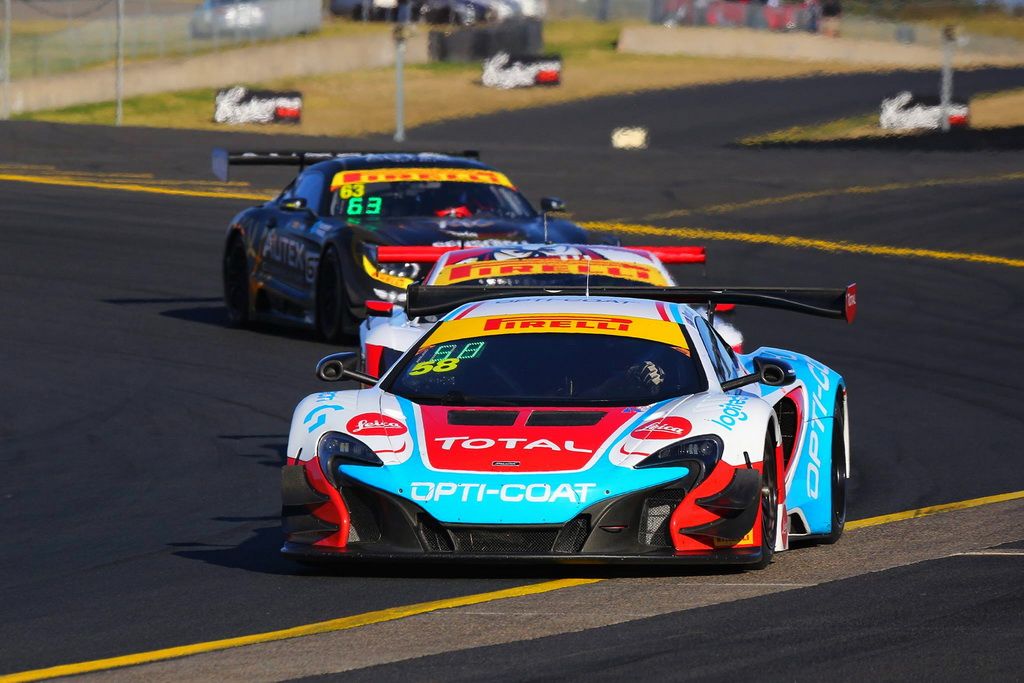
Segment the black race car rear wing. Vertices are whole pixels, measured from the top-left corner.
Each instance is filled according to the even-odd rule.
[[[212,169],[215,176],[223,182],[228,182],[230,166],[248,165],[253,166],[297,166],[301,171],[306,165],[337,158],[375,154],[424,154],[428,153],[479,159],[480,153],[475,150],[466,150],[455,152],[401,151],[389,150],[347,151],[233,151],[221,148],[214,148],[212,154]]]
[[[598,287],[570,286],[555,288],[528,286],[511,287],[495,286],[428,286],[415,284],[408,287],[406,311],[410,318],[423,316],[444,314],[464,304],[492,299],[556,296],[595,296],[643,299],[684,304],[734,304],[767,307],[845,320],[852,323],[856,313],[856,283],[841,289],[769,287],[666,287],[604,286]]]

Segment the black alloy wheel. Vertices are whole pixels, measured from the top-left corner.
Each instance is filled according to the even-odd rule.
[[[240,327],[246,326],[250,321],[249,280],[248,258],[242,238],[233,237],[224,256],[223,269],[224,299],[230,325]]]
[[[831,532],[820,541],[826,544],[834,544],[842,536],[845,526],[847,511],[847,468],[846,459],[847,453],[846,432],[847,424],[846,393],[844,388],[840,387],[836,397],[833,425],[831,460],[831,505],[832,511]]]
[[[336,251],[330,247],[319,262],[316,298],[316,325],[319,333],[327,342],[340,343],[355,325],[348,307],[340,260]]]

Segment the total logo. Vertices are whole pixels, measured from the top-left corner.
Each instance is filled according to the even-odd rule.
[[[750,396],[733,396],[727,401],[719,406],[722,410],[721,415],[710,421],[719,425],[728,431],[732,431],[734,426],[739,422],[748,421],[748,415],[743,409],[749,400]]]
[[[405,425],[391,417],[378,413],[365,413],[354,417],[346,424],[346,429],[350,434],[362,436],[395,436],[404,434],[408,431]]]
[[[670,440],[682,438],[692,430],[692,424],[683,417],[662,417],[645,423],[633,430],[629,435],[636,439]]]
[[[493,487],[480,483],[430,482],[411,482],[410,496],[414,501],[435,502],[446,500],[458,500],[464,503],[475,502],[497,499],[503,502],[514,503],[555,503],[561,501],[572,503],[585,503],[593,490],[597,487],[597,483],[559,484],[555,485],[544,483],[523,484],[511,483]]]
[[[438,437],[433,440],[439,442],[442,450],[452,450],[456,445],[461,448],[471,450],[483,450],[493,448],[501,444],[501,448],[522,450],[545,449],[558,452],[564,451],[582,453],[593,453],[591,449],[575,448],[574,441],[569,440],[558,443],[547,439],[541,439],[531,440],[527,438],[473,438],[460,436],[452,437]]]

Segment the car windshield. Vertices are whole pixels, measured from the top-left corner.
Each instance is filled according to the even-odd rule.
[[[705,390],[707,385],[698,363],[684,345],[677,346],[641,338],[602,334],[540,333],[490,335],[454,340],[441,343],[426,343],[404,358],[389,379],[385,390],[419,403],[448,405],[611,406],[638,406]]]
[[[356,219],[427,217],[528,219],[537,215],[525,198],[514,189],[500,185],[477,182],[398,181],[343,184],[332,192],[331,214]]]

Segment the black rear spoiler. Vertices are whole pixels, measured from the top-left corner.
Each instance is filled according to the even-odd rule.
[[[498,286],[430,286],[415,284],[408,287],[406,311],[410,317],[445,314],[464,304],[486,300],[518,297],[593,296],[642,299],[685,304],[734,304],[767,307],[844,320],[852,323],[856,313],[856,283],[840,289],[769,287],[663,287],[659,288],[616,286],[589,287],[573,286],[550,288],[531,286],[508,287]]]
[[[221,148],[214,148],[212,152],[212,169],[215,176],[223,182],[228,182],[230,166],[246,165],[255,166],[297,166],[301,171],[306,165],[341,157],[377,154],[433,154],[480,159],[479,150],[466,150],[455,152],[419,152],[387,150],[346,151],[232,151]]]

